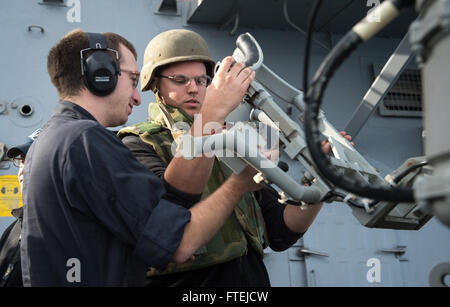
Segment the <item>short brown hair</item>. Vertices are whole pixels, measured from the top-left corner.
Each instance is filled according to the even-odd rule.
[[[48,71],[51,81],[58,91],[60,98],[78,95],[85,87],[81,71],[80,51],[89,47],[89,42],[86,34],[80,29],[76,29],[65,35],[49,52],[47,66]],[[119,61],[121,57],[119,45],[122,44],[133,53],[134,56],[137,60],[137,54],[134,46],[128,40],[117,34],[109,32],[103,33],[106,38],[108,48],[119,51]]]

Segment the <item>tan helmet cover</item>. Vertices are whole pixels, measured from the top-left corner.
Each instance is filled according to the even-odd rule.
[[[154,37],[148,44],[145,51],[142,70],[141,71],[141,91],[146,91],[150,89],[155,92],[156,90],[156,82],[154,74],[157,68],[165,65],[177,62],[199,60],[205,63],[208,75],[212,76],[215,64],[210,55],[208,47],[204,39],[198,34],[189,30],[179,29],[162,32]]]

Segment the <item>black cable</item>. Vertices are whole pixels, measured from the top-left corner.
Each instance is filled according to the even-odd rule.
[[[401,9],[405,7],[413,5],[415,2],[415,0],[391,0],[392,3],[399,9]]]
[[[319,0],[315,2],[311,12],[309,20],[306,34],[305,47],[304,59],[303,72],[303,90],[305,94],[307,90],[309,85],[308,79],[309,71],[310,53],[313,30],[313,27],[321,5],[323,0]]]
[[[318,118],[323,95],[330,79],[346,58],[362,43],[362,39],[357,33],[352,30],[345,35],[333,49],[322,63],[315,75],[305,97],[305,132],[307,145],[317,169],[321,176],[332,182],[333,184],[353,193],[371,199],[389,201],[401,201],[410,202],[414,201],[413,190],[409,188],[394,187],[386,186],[370,186],[365,182],[353,179],[346,176],[332,164],[330,160],[323,152],[321,147],[320,132],[318,125]],[[321,1],[317,0],[313,14],[316,14]],[[308,25],[308,30],[312,29],[315,18],[311,18],[312,24]],[[309,55],[309,50],[305,50],[305,55]]]
[[[331,16],[329,17],[327,22],[322,25],[318,27],[317,31],[319,32],[325,28],[328,25],[343,12],[351,5],[352,5],[355,0],[351,0]]]
[[[428,165],[428,163],[427,161],[423,161],[419,163],[414,165],[413,165],[402,172],[393,179],[393,182],[397,184],[405,177],[411,172],[415,170],[424,166]]]
[[[428,161],[423,161],[419,163],[411,166],[402,172],[393,179],[393,182],[397,184],[405,177],[413,171],[424,166],[428,165]],[[330,191],[329,194],[328,198],[333,197],[338,197],[342,199],[343,200],[345,199],[345,195],[341,193],[334,191]],[[350,205],[359,208],[365,209],[366,208],[362,205],[358,204],[350,199],[346,202]],[[372,200],[366,207],[371,208],[377,205],[380,201],[378,200]],[[322,201],[326,201],[325,199]]]
[[[428,161],[423,161],[419,163],[414,165],[413,165],[402,172],[393,179],[393,182],[398,183],[405,177],[410,173],[415,170],[424,166],[428,165]],[[332,190],[327,193],[327,195],[320,202],[325,202],[333,197],[338,197],[344,200],[346,196],[342,193]],[[264,182],[259,183],[271,194],[279,200],[280,195],[271,185]],[[351,206],[362,209],[367,209],[364,205],[358,203],[351,199],[349,199],[345,202]],[[300,201],[292,200],[286,200],[284,203],[296,206],[300,206],[302,205]],[[372,200],[367,206],[369,209],[375,206],[379,203],[379,200]]]
[[[332,191],[334,195],[334,196],[339,197],[349,205],[360,209],[366,209],[364,210],[370,209],[379,203],[379,201],[375,200],[376,201],[372,201],[367,205],[367,209],[363,204],[359,204],[356,200],[350,199],[345,200],[346,197],[347,196],[339,192]]]

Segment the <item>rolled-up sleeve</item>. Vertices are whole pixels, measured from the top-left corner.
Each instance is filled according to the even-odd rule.
[[[305,233],[297,233],[289,229],[284,222],[284,211],[287,205],[279,203],[276,196],[277,192],[268,188],[265,188],[255,193],[256,198],[261,208],[268,234],[270,244],[268,246],[275,251],[283,251],[290,247],[302,237]]]
[[[190,211],[185,210],[181,207],[166,200],[162,199],[158,205],[154,208],[152,213],[145,226],[136,246],[135,253],[142,259],[152,259],[151,265],[159,270],[164,270],[170,261],[178,246],[181,241],[185,226],[190,220]]]

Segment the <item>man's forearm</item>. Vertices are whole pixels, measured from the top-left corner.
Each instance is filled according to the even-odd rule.
[[[306,232],[315,219],[323,205],[323,203],[320,203],[308,206],[305,210],[303,210],[297,206],[287,205],[284,211],[283,215],[286,226],[291,230],[295,232],[300,233]]]
[[[190,209],[191,213],[191,220],[185,227],[182,240],[173,258],[174,262],[178,263],[182,263],[189,259],[196,251],[213,237],[222,226],[246,191],[244,186],[232,175],[224,184],[206,199],[200,202]]]
[[[202,193],[209,179],[215,159],[203,156],[191,160],[187,160],[182,157],[172,159],[165,172],[164,179],[172,186],[178,190],[192,194],[198,194]],[[204,110],[196,119],[190,131],[191,135],[198,138],[204,134],[210,134],[210,127],[215,127],[215,133],[219,133],[223,122],[223,118],[213,114],[209,110]],[[205,129],[205,125],[209,125],[209,128]],[[214,126],[210,124],[214,122]]]
[[[181,191],[192,194],[198,194],[202,193],[209,179],[215,158],[200,157],[202,158],[196,158],[192,160],[187,160],[181,157],[182,158],[173,158],[165,171],[164,176],[165,181],[175,188]]]

